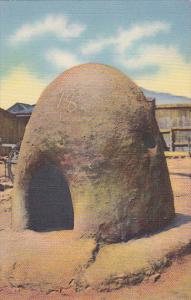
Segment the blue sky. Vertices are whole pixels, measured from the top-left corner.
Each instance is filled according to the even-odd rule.
[[[45,86],[61,72],[77,64],[89,62],[96,62],[108,64],[118,68],[127,74],[139,85],[147,89],[191,97],[191,41],[190,37],[191,19],[191,0],[145,0],[103,1],[99,0],[77,1],[69,1],[0,1],[1,20],[0,73],[1,82],[0,103],[2,107],[8,106],[16,101],[34,103],[37,99]]]

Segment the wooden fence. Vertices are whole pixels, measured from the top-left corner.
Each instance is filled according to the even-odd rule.
[[[174,105],[157,105],[155,112],[157,121],[165,142],[169,151],[191,151],[191,104],[176,104]]]
[[[172,151],[176,151],[177,149],[178,148],[187,147],[189,152],[191,152],[191,139],[189,135],[187,138],[187,140],[181,141],[182,142],[176,140],[176,133],[179,132],[190,132],[191,134],[191,128],[172,128],[170,129],[161,129],[160,131],[163,135],[163,136],[168,134],[169,135],[169,139],[168,139],[170,142],[167,146],[168,150]],[[167,138],[165,139],[166,141],[167,139]]]

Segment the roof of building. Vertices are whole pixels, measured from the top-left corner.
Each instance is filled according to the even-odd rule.
[[[156,108],[159,109],[186,109],[190,108],[189,109],[191,108],[191,104],[187,103],[180,103],[178,104],[167,104],[157,105]]]
[[[24,103],[18,103],[20,102],[16,103],[7,110],[9,112],[15,115],[31,115],[35,105],[26,104]]]

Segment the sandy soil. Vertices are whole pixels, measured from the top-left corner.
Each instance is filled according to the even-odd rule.
[[[158,299],[171,300],[178,299],[191,300],[191,255],[187,255],[174,261],[174,263],[161,274],[151,276],[148,280],[143,282],[137,286],[129,288],[124,288],[119,290],[106,293],[92,292],[90,289],[85,292],[72,295],[69,296],[65,295],[63,291],[57,292],[50,292],[49,294],[41,293],[36,291],[26,290],[19,288],[8,288],[0,289],[0,299],[27,299],[25,300],[32,299],[38,300],[43,299],[53,299],[57,300],[61,299],[98,300],[131,300],[142,299],[149,300],[153,299],[160,300]],[[191,159],[187,158],[182,159],[168,159],[168,163],[175,200],[176,211],[180,211],[185,217],[180,219],[180,222],[186,222],[191,214]],[[11,204],[10,204],[12,189],[8,188],[4,192],[0,192],[0,231],[10,227],[10,222]],[[4,182],[3,173],[3,166],[0,164],[0,180],[7,184],[11,183],[8,181]]]
[[[150,278],[149,282],[144,282],[137,286],[132,287],[128,288],[124,288],[116,291],[105,293],[97,293],[89,291],[77,294],[68,296],[63,294],[62,291],[60,293],[56,292],[52,292],[48,294],[36,291],[26,290],[18,288],[8,288],[0,290],[0,299],[2,300],[6,299],[11,300],[41,300],[45,299],[50,300],[58,300],[62,299],[67,300],[162,300],[160,299],[169,300],[191,300],[191,254],[181,259],[175,261],[172,266],[168,268],[156,282],[154,282],[155,278]]]

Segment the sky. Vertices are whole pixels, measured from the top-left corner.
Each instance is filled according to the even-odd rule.
[[[92,62],[108,64],[121,70],[136,82],[139,86],[153,91],[170,93],[176,95],[191,97],[191,0],[114,0],[109,0],[45,1],[4,1],[0,0],[0,104],[1,108],[7,108],[16,102],[35,104],[44,88],[56,77],[70,67],[83,63]]]

